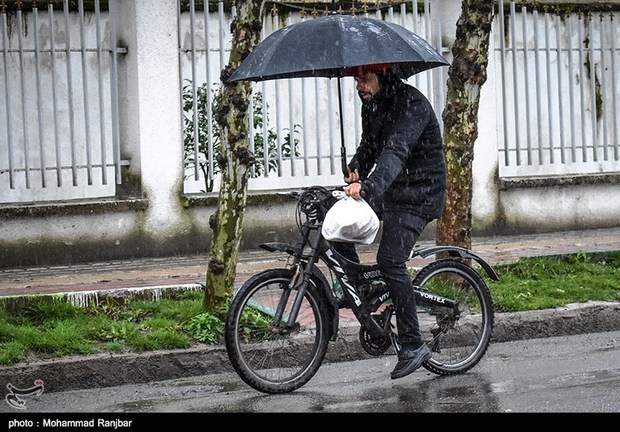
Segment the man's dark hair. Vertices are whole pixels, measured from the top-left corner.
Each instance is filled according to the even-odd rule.
[[[391,67],[384,70],[376,72],[380,84],[383,89],[387,90],[393,88],[397,84],[402,83],[402,79],[395,73],[392,67]]]

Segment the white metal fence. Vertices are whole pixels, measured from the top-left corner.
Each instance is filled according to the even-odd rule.
[[[519,9],[513,1],[505,11],[503,2],[499,2],[499,11],[494,32],[496,60],[499,65],[500,99],[497,104],[503,109],[498,125],[499,177],[544,176],[615,172],[620,171],[620,48],[619,14],[603,4],[589,4],[586,9],[576,7],[558,11],[553,5],[535,5],[537,9],[522,5]]]
[[[6,202],[43,201],[115,195],[115,183],[120,183],[120,148],[118,128],[116,73],[116,55],[124,51],[111,43],[116,40],[114,22],[108,21],[108,11],[103,9],[98,1],[94,1],[90,10],[85,10],[84,1],[72,2],[65,0],[61,2],[50,1],[40,9],[35,2],[1,2],[0,21],[1,57],[0,96],[0,201]],[[105,3],[113,7],[114,1]]]
[[[127,51],[116,45],[116,24],[108,12],[118,5],[116,0],[104,2],[105,8],[97,1],[49,1],[39,9],[36,2],[0,1],[0,203],[50,201],[116,195],[116,185],[122,181],[120,166],[130,162],[121,160],[116,69],[117,57]],[[498,157],[500,178],[618,172],[620,153],[620,65],[618,13],[600,2],[589,4],[590,10],[557,10],[552,6],[518,6],[513,2],[498,2],[492,44],[497,101],[480,101],[496,105]],[[259,190],[315,184],[339,184],[342,180],[340,169],[340,124],[338,116],[343,115],[345,146],[351,156],[360,137],[359,104],[351,77],[342,80],[344,111],[338,109],[336,80],[306,78],[255,83],[256,115],[263,121],[252,134],[252,144],[261,161],[249,188]],[[225,10],[223,2],[178,0],[178,24],[180,108],[184,115],[187,177],[184,184],[187,193],[218,189],[215,159],[218,141],[211,110],[222,67],[227,63],[231,39],[229,28],[234,11]],[[449,49],[440,45],[454,29],[442,28],[442,10],[429,0],[396,3],[365,11],[368,15],[394,21],[425,37],[450,60]],[[274,2],[264,22],[264,35],[302,19],[308,19],[324,11],[290,7]],[[412,77],[410,81],[430,97],[439,115],[443,109],[447,68],[438,68]],[[195,159],[204,162],[204,171],[194,164]]]

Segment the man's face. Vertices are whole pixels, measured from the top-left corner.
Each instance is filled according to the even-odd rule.
[[[380,86],[379,80],[377,74],[373,72],[369,72],[355,78],[356,84],[356,88],[359,95],[363,102],[369,102],[379,90]]]

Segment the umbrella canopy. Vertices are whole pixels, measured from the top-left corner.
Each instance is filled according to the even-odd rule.
[[[359,67],[374,65],[381,67],[388,65],[403,79],[420,72],[436,67],[450,65],[425,39],[399,25],[378,19],[358,16],[333,14],[307,20],[283,28],[271,34],[255,47],[228,79],[228,83],[242,80],[259,81],[288,78],[317,77],[325,77],[329,78],[355,75]],[[340,115],[342,173],[347,176],[346,153],[344,134],[343,119]],[[342,100],[340,84],[338,79],[338,96],[340,109],[342,112]]]
[[[284,78],[309,77],[325,77],[330,78],[351,75],[357,66],[389,63],[402,79],[431,68],[449,64],[427,41],[414,33],[399,25],[378,19],[357,16],[333,14],[300,22],[280,29],[270,35],[257,45],[230,77],[227,82],[243,80],[259,81]]]

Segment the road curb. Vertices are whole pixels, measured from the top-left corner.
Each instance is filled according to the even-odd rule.
[[[44,380],[45,392],[51,392],[108,387],[211,374],[233,371],[223,346],[200,345],[190,349],[182,350],[158,351],[136,354],[102,354],[91,356],[73,357],[50,361],[27,363],[0,367],[0,388],[6,388],[9,383],[16,388],[30,388],[37,379]],[[497,343],[518,340],[603,332],[620,330],[620,302],[589,302],[569,305],[561,308],[539,311],[512,313],[496,313],[492,343]],[[342,326],[338,339],[329,346],[325,362],[353,361],[371,357],[362,348],[358,339],[359,326]]]

